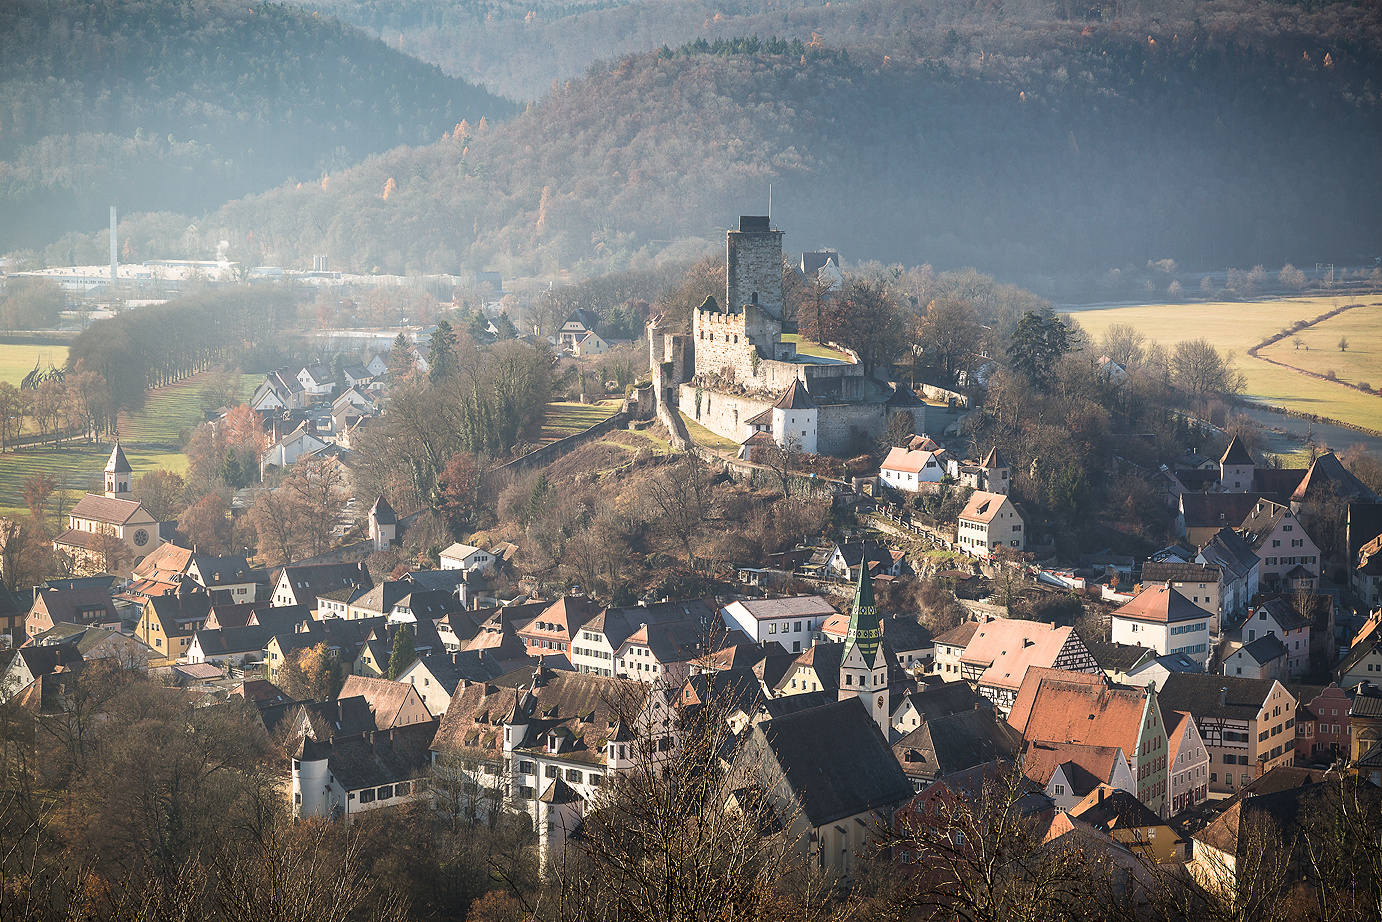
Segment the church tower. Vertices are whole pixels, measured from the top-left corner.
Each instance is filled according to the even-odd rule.
[[[105,475],[105,496],[111,498],[130,499],[132,470],[118,442],[114,447],[104,471]]]
[[[865,557],[860,564],[860,574],[841,661],[839,699],[845,700],[852,695],[858,695],[882,731],[885,739],[889,738],[889,723],[890,709],[887,668],[882,648],[882,625],[876,608],[871,578]]]

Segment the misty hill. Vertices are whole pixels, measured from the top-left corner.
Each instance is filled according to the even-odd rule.
[[[100,227],[112,202],[127,210],[199,213],[246,193],[271,187],[291,177],[307,180],[397,145],[431,142],[460,121],[508,115],[512,104],[405,55],[344,23],[291,7],[266,3],[155,0],[112,3],[92,0],[9,0],[0,6],[0,160],[0,251],[50,242],[65,230]]]
[[[1107,23],[1136,35],[1183,32],[1194,24],[1215,33],[1248,31],[1272,36],[1309,35],[1321,41],[1357,46],[1367,31],[1376,29],[1377,4],[1369,0],[988,0],[927,0],[922,4],[885,0],[753,0],[728,4],[721,0],[291,0],[301,6],[342,18],[453,74],[515,99],[538,99],[558,83],[584,75],[591,63],[703,39],[710,41],[755,35],[811,42],[813,37],[831,46],[880,55],[918,54],[964,59],[996,51],[1014,59],[1041,54],[1053,28],[1059,34],[1068,23]]]
[[[1376,215],[1382,196],[1375,164],[1381,133],[1377,55],[1280,35],[1253,43],[1203,30],[1152,36],[1079,23],[1051,33],[1037,56],[976,55],[964,62],[928,57],[889,60],[783,43],[726,44],[718,55],[687,49],[602,65],[505,124],[378,156],[331,178],[328,187],[282,188],[230,204],[208,220],[218,235],[249,248],[249,258],[303,266],[314,251],[358,269],[435,270],[494,267],[513,272],[620,268],[648,241],[704,240],[739,213],[761,210],[773,183],[774,221],[789,232],[789,249],[832,243],[850,255],[947,267],[970,265],[1011,276],[1112,268],[1171,257],[1187,267],[1270,265],[1382,252]]]

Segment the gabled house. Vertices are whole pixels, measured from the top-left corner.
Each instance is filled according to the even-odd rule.
[[[530,656],[547,656],[558,655],[569,660],[570,649],[581,628],[598,613],[598,607],[587,597],[568,596],[558,600],[546,608],[535,618],[518,628],[517,633],[527,647]]]
[[[388,622],[378,625],[366,635],[350,668],[355,676],[378,678],[386,677],[391,664],[396,635],[400,630],[412,633],[415,656],[440,654],[446,652],[433,621],[424,620],[415,622]],[[375,623],[377,619],[368,619]]]
[[[808,866],[822,874],[849,879],[873,846],[878,830],[885,828],[893,811],[911,797],[915,791],[861,699],[853,697],[754,724],[732,764],[727,788],[738,796],[762,796],[775,808],[776,815],[792,820],[787,839],[802,855]]]
[[[1164,711],[1170,760],[1169,768],[1171,797],[1170,816],[1202,804],[1208,798],[1209,754],[1192,714],[1182,711]]]
[[[421,656],[398,677],[397,682],[414,687],[429,712],[437,717],[443,716],[457,688],[464,683],[486,682],[499,678],[505,671],[499,662],[486,651],[479,651],[430,654]]]
[[[623,641],[613,656],[614,672],[621,677],[646,682],[668,683],[680,687],[690,673],[692,664],[725,645],[747,642],[747,637],[740,632],[727,630],[717,622],[706,623],[698,619],[643,624]]]
[[[1253,506],[1240,525],[1239,530],[1247,544],[1261,560],[1260,580],[1265,589],[1276,589],[1285,585],[1288,573],[1301,565],[1316,579],[1320,574],[1319,548],[1303,528],[1289,506],[1262,500]]]
[[[1017,508],[1006,495],[975,491],[958,517],[957,550],[974,557],[989,557],[1000,547],[1022,551],[1025,547],[1025,523]]]
[[[896,699],[891,716],[891,735],[903,735],[916,729],[927,721],[961,712],[980,709],[993,709],[990,701],[975,692],[968,682],[954,681],[925,687]]]
[[[1275,767],[1293,764],[1295,752],[1295,726],[1297,703],[1283,684],[1277,681],[1227,676],[1177,674],[1169,676],[1160,693],[1162,708],[1192,714],[1210,759],[1209,792],[1232,794]]]
[[[1061,675],[1058,670],[1031,670],[1008,720],[1029,743],[1073,743],[1120,748],[1127,758],[1136,783],[1135,796],[1159,815],[1168,815],[1169,801],[1167,733],[1155,688],[1109,687],[1101,676]]]
[[[599,316],[593,311],[586,309],[576,309],[568,317],[558,332],[558,343],[559,347],[574,351],[577,346],[589,333],[597,331],[601,324]]]
[[[708,642],[715,635],[711,629],[719,627],[718,634],[723,635],[725,631],[716,615],[714,601],[709,599],[656,603],[623,608],[610,607],[601,611],[581,626],[577,637],[573,639],[570,651],[571,664],[576,671],[608,676],[614,675],[616,655],[627,639],[641,628],[671,622],[689,621],[699,623]],[[721,648],[726,645],[722,640],[716,647]]]
[[[424,794],[425,788],[418,779],[425,773],[430,760],[430,746],[438,725],[434,719],[426,722],[383,731],[370,731],[320,742],[304,736],[293,754],[291,784],[294,816],[300,818],[344,819],[348,823],[361,813],[411,802]]]
[[[152,597],[172,593],[186,576],[193,560],[193,552],[170,542],[163,542],[133,568],[131,580],[119,593],[120,598],[139,601]]]
[[[31,638],[50,630],[59,624],[92,625],[119,628],[120,620],[109,593],[102,589],[49,589],[35,591],[35,598],[26,623],[26,633]]]
[[[1149,584],[1130,601],[1111,614],[1111,638],[1114,643],[1142,645],[1154,650],[1159,654],[1182,653],[1202,664],[1207,663],[1212,654],[1212,638],[1217,632],[1217,616],[1191,601],[1178,590],[1164,583]]]
[[[272,601],[275,606],[292,605],[304,605],[316,611],[318,597],[325,592],[346,588],[373,588],[374,583],[365,565],[358,563],[319,564],[299,566],[289,565],[282,568],[273,582]]]
[[[971,683],[1005,716],[1013,706],[1028,670],[1033,667],[1053,668],[1065,671],[1102,674],[1098,664],[1073,628],[1011,619],[996,619],[982,623],[975,623],[972,631],[953,630],[936,639],[936,668],[949,680],[957,677]]]
[[[211,609],[211,599],[208,593],[189,582],[171,594],[150,597],[145,601],[140,619],[136,626],[135,635],[166,662],[154,665],[170,663],[186,656],[193,642],[195,633],[203,628]]]
[[[1280,639],[1273,635],[1266,635],[1239,647],[1226,657],[1224,664],[1224,674],[1230,676],[1283,681],[1288,681],[1286,666],[1289,651]]]
[[[857,583],[860,564],[866,561],[872,576],[902,576],[906,552],[889,548],[885,545],[870,541],[845,542],[836,543],[830,552],[825,565],[826,572],[835,578]]]
[[[1089,824],[1140,855],[1144,860],[1166,865],[1186,856],[1186,844],[1161,817],[1128,791],[1112,790],[1103,784],[1068,811],[1071,817]]]
[[[375,388],[377,375],[373,374],[367,366],[357,363],[343,367],[343,375],[347,388],[359,390],[364,389],[370,389]]]
[[[477,570],[487,573],[492,573],[496,566],[495,556],[485,549],[453,542],[439,554],[440,568],[444,570]]]
[[[887,485],[904,492],[918,492],[922,483],[937,483],[949,476],[942,462],[938,459],[935,451],[915,450],[899,447],[890,448],[887,456],[880,466],[880,478]]]
[[[343,698],[360,697],[364,698],[374,718],[374,725],[381,730],[430,722],[432,718],[418,691],[411,683],[351,675],[346,680],[338,697]]]
[[[1220,586],[1221,571],[1217,565],[1193,563],[1147,561],[1142,567],[1141,584],[1144,588],[1158,582],[1174,589],[1213,616],[1211,635],[1218,634],[1218,625],[1223,614]]]
[[[1355,697],[1335,684],[1327,686],[1288,685],[1288,690],[1298,701],[1296,727],[1296,756],[1298,762],[1331,764],[1340,759],[1349,757],[1353,739],[1351,714]]]
[[[1198,547],[1206,545],[1221,528],[1237,528],[1262,498],[1256,494],[1186,492],[1181,495],[1179,511],[1176,523],[1177,535],[1183,537],[1191,544]]]
[[[579,339],[572,348],[572,354],[577,357],[585,357],[601,355],[608,351],[612,346],[596,332],[592,330]]]
[[[1335,671],[1337,682],[1342,688],[1350,688],[1362,682],[1382,683],[1382,608],[1373,612],[1355,636],[1349,649]]]
[[[1022,758],[1022,770],[1025,777],[1041,787],[1059,811],[1069,811],[1102,785],[1118,790],[1136,791],[1136,783],[1127,754],[1119,746],[1100,746],[1081,743],[1035,742],[1026,744]]]
[[[249,405],[251,409],[261,413],[273,413],[303,409],[306,405],[305,388],[287,368],[269,372],[250,398]]]
[[[302,386],[307,397],[309,403],[320,402],[321,398],[330,396],[335,387],[335,379],[329,366],[321,363],[305,365],[296,375],[297,380]]]
[[[1246,620],[1232,633],[1230,640],[1247,646],[1264,638],[1273,637],[1280,641],[1282,648],[1281,653],[1262,647],[1253,653],[1259,663],[1266,664],[1261,656],[1270,654],[1273,659],[1282,658],[1277,667],[1281,674],[1261,677],[1280,678],[1284,681],[1296,681],[1311,671],[1310,632],[1312,620],[1299,612],[1291,600],[1280,597],[1264,601],[1250,611]]]
[[[240,604],[256,602],[260,584],[268,578],[265,571],[251,568],[244,556],[215,557],[203,555],[193,555],[190,560],[184,576],[203,588],[214,597],[216,593],[225,593],[227,604]]]
[[[1259,591],[1261,561],[1238,532],[1229,527],[1222,527],[1213,533],[1206,544],[1199,549],[1194,558],[1194,562],[1217,568],[1220,574],[1219,595],[1221,616],[1235,614],[1244,610]]]
[[[741,630],[755,643],[778,642],[789,652],[798,651],[810,645],[816,632],[820,631],[824,621],[837,613],[825,599],[815,595],[770,599],[748,599],[736,601],[722,609],[720,614],[727,626]]]
[[[84,661],[76,643],[68,642],[40,646],[28,645],[13,651],[7,665],[0,669],[0,705],[21,694],[35,682],[46,676],[58,671],[80,669]]]
[[[270,445],[260,457],[260,474],[261,480],[270,466],[285,470],[305,455],[313,455],[328,447],[328,443],[316,434],[315,427],[310,421],[304,421],[301,425]]]
[[[918,792],[947,777],[978,768],[1010,763],[1017,757],[1022,745],[1021,735],[989,708],[968,709],[945,715],[937,715],[922,721],[918,727],[909,731],[892,745],[892,750],[914,790]]]

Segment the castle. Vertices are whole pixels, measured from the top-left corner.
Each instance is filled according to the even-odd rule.
[[[944,428],[946,408],[929,405],[907,387],[887,380],[885,368],[867,376],[857,357],[842,361],[799,354],[795,342],[782,342],[783,333],[795,333],[795,323],[783,321],[782,231],[772,229],[767,216],[741,216],[739,229],[727,231],[725,300],[723,310],[711,297],[695,311],[691,335],[664,333],[655,317],[649,324],[650,356],[657,402],[674,412],[678,409],[715,433],[743,445],[769,437],[780,446],[791,442],[803,452],[850,456],[883,434],[893,414],[911,413],[913,432],[925,432],[928,425]]]

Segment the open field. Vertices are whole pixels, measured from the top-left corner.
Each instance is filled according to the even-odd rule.
[[[808,339],[802,339],[798,334],[783,334],[781,338],[782,342],[797,342],[797,350],[799,354],[836,361],[847,364],[851,363],[852,359],[846,354],[827,346],[816,343]]]
[[[26,375],[34,369],[36,362],[47,368],[50,363],[59,368],[64,366],[67,358],[68,346],[26,344],[0,344],[0,381],[6,381],[17,387]]]
[[[547,443],[571,436],[603,421],[618,412],[622,401],[615,399],[606,399],[590,405],[577,403],[557,402],[548,404],[545,416],[542,422],[539,443]]]
[[[207,375],[200,374],[168,386],[149,392],[144,406],[138,412],[121,414],[118,429],[122,442],[140,445],[165,447],[171,451],[180,448],[182,432],[191,430],[202,421],[201,394]],[[241,375],[239,387],[241,398],[247,400],[252,396],[255,386],[263,380],[257,376]]]
[[[1297,321],[1311,319],[1349,301],[1339,297],[1317,297],[1272,301],[1145,305],[1071,311],[1092,341],[1090,351],[1096,350],[1099,336],[1113,323],[1127,323],[1169,348],[1180,341],[1205,337],[1222,349],[1236,352],[1236,367],[1244,373],[1247,383],[1245,398],[1376,430],[1382,420],[1382,399],[1344,386],[1314,378],[1246,356],[1246,349]],[[1367,348],[1366,337],[1360,340],[1360,348]],[[1382,334],[1373,333],[1374,343]],[[1284,347],[1292,349],[1288,339]]]
[[[1260,354],[1287,365],[1323,375],[1333,370],[1340,380],[1355,384],[1360,381],[1370,383],[1374,388],[1382,386],[1382,302],[1364,302],[1365,306],[1352,309],[1301,331],[1298,335],[1301,341],[1298,349],[1290,337],[1261,350]],[[1341,352],[1338,347],[1341,336],[1348,339],[1348,350]],[[1382,414],[1381,404],[1377,413]]]
[[[93,490],[99,493],[103,488],[103,470],[111,451],[110,444],[73,442],[57,447],[48,446],[0,455],[0,515],[11,515],[24,512],[23,487],[25,480],[36,473],[47,473],[57,478],[58,488],[73,491],[73,503],[83,491]],[[124,449],[136,477],[157,467],[182,472],[186,466],[186,457],[178,451],[149,450],[126,443]]]

